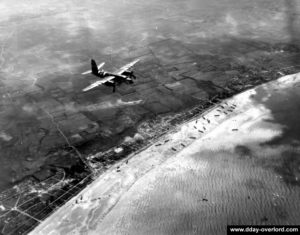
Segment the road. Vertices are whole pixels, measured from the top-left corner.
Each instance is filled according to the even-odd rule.
[[[300,74],[283,77],[277,80],[242,93],[221,103],[203,115],[180,126],[177,130],[162,137],[159,141],[140,153],[120,163],[100,177],[77,196],[38,226],[31,234],[182,234],[225,234],[227,224],[299,224],[299,189],[300,181],[299,162],[299,146],[300,134],[299,130],[292,132],[288,128],[295,128],[300,112],[295,110],[299,104]],[[284,126],[279,116],[287,120]]]

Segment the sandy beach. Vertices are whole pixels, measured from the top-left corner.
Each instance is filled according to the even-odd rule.
[[[104,173],[77,196],[67,203],[38,226],[31,234],[226,234],[226,224],[300,224],[300,212],[299,199],[300,191],[299,152],[300,134],[296,123],[299,117],[300,74],[284,76],[277,80],[239,94],[222,102],[201,116],[180,126],[174,131],[164,136],[145,150],[119,163]]]

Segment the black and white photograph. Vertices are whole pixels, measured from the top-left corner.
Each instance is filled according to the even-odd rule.
[[[251,234],[300,234],[300,0],[50,0],[0,0],[0,235],[196,235]]]

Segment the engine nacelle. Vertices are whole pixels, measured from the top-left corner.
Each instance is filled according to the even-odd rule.
[[[132,78],[128,76],[127,78],[126,76],[126,82],[130,84],[133,84],[133,82]]]
[[[124,75],[130,77],[133,75],[133,71],[127,71],[123,72]]]
[[[107,74],[108,73],[102,70],[100,71],[99,71],[98,75],[99,73],[99,77],[104,78]]]
[[[134,71],[126,71],[122,73],[124,74],[122,75],[124,75],[130,78],[136,78],[136,77],[133,72]]]

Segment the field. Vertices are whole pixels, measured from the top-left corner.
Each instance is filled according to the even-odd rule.
[[[300,51],[299,46],[299,4],[295,1],[238,1],[228,0],[223,2],[202,0],[174,1],[149,1],[141,0],[93,1],[89,0],[79,4],[73,0],[61,1],[14,1],[1,1],[0,29],[0,96],[0,145],[1,149],[0,168],[0,186],[3,208],[10,208],[12,202],[5,202],[12,194],[15,201],[22,192],[23,185],[38,185],[64,171],[67,178],[77,182],[90,175],[91,171],[101,172],[115,161],[147,144],[185,118],[192,108],[198,108],[198,112],[205,110],[213,100],[227,97],[256,85],[299,70]],[[133,85],[121,85],[114,94],[109,87],[100,87],[90,92],[82,93],[82,89],[96,79],[92,76],[82,76],[80,73],[89,69],[91,57],[99,63],[105,61],[107,70],[114,70],[136,58],[140,58],[141,62],[135,68],[137,79]],[[121,146],[124,151],[122,156],[112,154],[116,146]],[[90,160],[97,153],[97,159]]]

